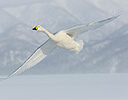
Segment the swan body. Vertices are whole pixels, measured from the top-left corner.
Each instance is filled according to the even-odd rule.
[[[28,69],[32,67],[38,63],[42,60],[47,57],[47,56],[53,49],[57,47],[66,49],[73,52],[77,52],[76,53],[81,51],[83,47],[83,43],[82,40],[77,42],[77,41],[74,40],[74,39],[77,35],[81,34],[90,30],[93,30],[104,25],[105,24],[110,22],[117,18],[119,15],[112,17],[107,19],[92,23],[88,23],[90,24],[76,26],[69,29],[60,31],[55,34],[52,34],[46,30],[46,29],[39,25],[33,28],[33,30],[35,30],[43,32],[49,37],[49,39],[35,50],[29,58],[20,66],[9,75],[8,76],[7,78],[9,78],[15,75],[19,74]]]
[[[74,38],[70,37],[68,34],[67,35],[65,31],[61,31],[54,35],[56,37],[56,41],[55,39],[54,41],[58,47],[66,49],[73,52],[78,52],[82,49],[80,49],[80,44],[75,41]]]
[[[81,48],[80,50],[80,44],[73,39],[75,38],[73,38],[68,35],[67,35],[65,31],[60,31],[59,33],[54,36],[57,37],[57,41],[55,41],[57,46],[61,48],[63,48],[73,52],[80,52]]]

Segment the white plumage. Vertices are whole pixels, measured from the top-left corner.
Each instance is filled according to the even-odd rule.
[[[82,25],[71,28],[66,30],[60,31],[55,34],[52,34],[45,29],[39,25],[32,29],[35,30],[36,30],[44,32],[49,38],[49,40],[48,40],[34,51],[30,57],[17,69],[13,72],[6,78],[8,78],[13,77],[11,76],[15,75],[19,74],[28,69],[32,67],[38,63],[46,57],[47,57],[47,56],[54,48],[58,47],[66,49],[73,52],[79,52],[81,51],[83,47],[83,43],[82,40],[78,42],[74,40],[75,36],[76,36],[90,30],[92,30],[102,26],[105,24],[110,22],[117,18],[120,15],[116,16],[97,22],[93,23],[91,23],[86,25]]]

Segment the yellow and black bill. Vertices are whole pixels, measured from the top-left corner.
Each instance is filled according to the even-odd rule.
[[[33,30],[38,30],[38,26],[37,26],[32,29]]]

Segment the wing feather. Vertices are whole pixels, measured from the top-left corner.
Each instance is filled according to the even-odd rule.
[[[13,77],[11,76],[15,75],[19,74],[28,69],[32,67],[38,63],[46,57],[56,46],[54,42],[50,39],[48,40],[34,51],[30,57],[19,67],[13,72],[8,76],[8,78]]]
[[[82,25],[76,26],[66,30],[65,31],[69,36],[74,37],[80,34],[90,30],[93,30],[104,25],[105,24],[106,24],[112,21],[118,17],[119,16],[121,15],[118,15],[107,19],[96,22],[87,24],[88,25]]]

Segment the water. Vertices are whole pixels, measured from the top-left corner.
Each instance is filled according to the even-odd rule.
[[[74,75],[51,75],[23,76],[19,76],[13,77],[0,83],[0,91],[1,97],[0,95],[0,100],[128,100],[128,95],[127,97],[128,89],[128,74],[90,74],[80,75],[76,74]]]

